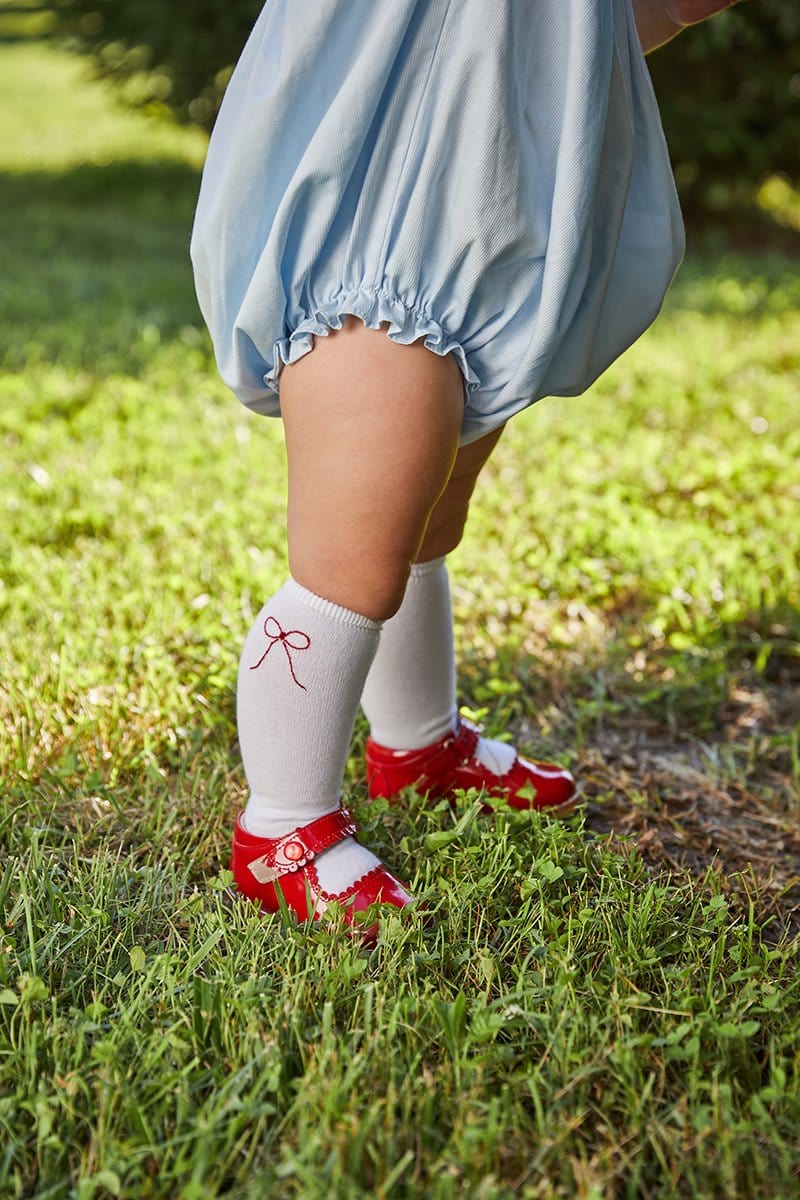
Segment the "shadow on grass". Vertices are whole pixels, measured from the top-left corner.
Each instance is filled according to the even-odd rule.
[[[0,175],[0,203],[4,216],[0,236],[0,251],[4,265],[4,285],[0,298],[0,365],[12,371],[40,362],[72,369],[132,374],[140,371],[159,344],[178,335],[187,326],[200,331],[202,323],[195,300],[188,251],[193,210],[199,185],[199,173],[190,166],[173,162],[156,161],[84,165],[62,173],[44,172]]]

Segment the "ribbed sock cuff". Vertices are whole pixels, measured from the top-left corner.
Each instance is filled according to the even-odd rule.
[[[446,556],[442,556],[435,559],[413,564],[410,573],[410,578],[423,578],[438,571],[446,563]]]
[[[309,608],[344,624],[350,626],[375,631],[381,631],[383,621],[377,621],[355,612],[324,598],[300,585],[291,577],[284,586],[300,602],[304,604]]]

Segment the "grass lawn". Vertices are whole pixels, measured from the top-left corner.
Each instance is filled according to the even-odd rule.
[[[285,576],[281,427],[245,413],[219,383],[194,300],[186,249],[204,139],[125,112],[62,51],[24,44],[0,48],[0,245],[0,743],[3,945],[0,961],[0,1195],[11,1197],[232,1197],[631,1198],[798,1196],[800,843],[799,554],[800,277],[796,261],[706,244],[691,251],[658,325],[582,399],[542,402],[512,424],[481,484],[467,540],[452,558],[463,702],[489,729],[570,764],[584,781],[586,806],[561,826],[517,813],[478,818],[475,796],[431,808],[416,794],[390,812],[366,803],[359,723],[345,783],[367,839],[440,917],[434,930],[388,918],[372,954],[331,930],[288,927],[230,896],[227,860],[232,816],[245,797],[234,729],[234,684],[240,641],[262,602]]]

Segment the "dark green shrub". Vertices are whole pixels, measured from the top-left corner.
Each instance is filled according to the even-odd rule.
[[[688,31],[648,58],[684,205],[690,209],[725,210],[748,202],[761,181],[773,174],[783,174],[796,185],[800,182],[800,6],[790,0],[761,0],[741,6]]]
[[[175,0],[54,0],[61,30],[77,48],[92,55],[100,74],[118,82],[130,102],[143,107],[166,106],[179,119],[211,128],[232,67],[262,6],[260,0],[194,0],[190,3]]]

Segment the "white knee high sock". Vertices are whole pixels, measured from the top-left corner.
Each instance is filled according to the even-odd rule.
[[[437,741],[453,730],[457,720],[456,681],[452,612],[446,561],[443,557],[413,566],[402,605],[396,615],[384,624],[377,653],[370,669],[362,697],[362,706],[370,724],[372,737],[378,744],[398,750],[420,749]],[[510,768],[515,756],[514,747],[481,737],[476,754],[482,765],[500,776]]]
[[[263,607],[246,638],[239,667],[237,705],[239,743],[250,792],[243,819],[246,830],[257,836],[275,838],[339,808],[342,781],[360,694],[378,643],[381,624],[326,600],[290,580]],[[320,882],[325,891],[339,892],[377,865],[379,860],[351,837],[331,848],[315,861]]]
[[[399,750],[417,749],[433,743],[453,730],[457,716],[455,663],[451,604],[447,569],[444,557],[412,566],[403,602],[396,615],[384,624],[377,653],[370,669],[362,697],[362,706],[370,724],[372,737],[379,744]]]

